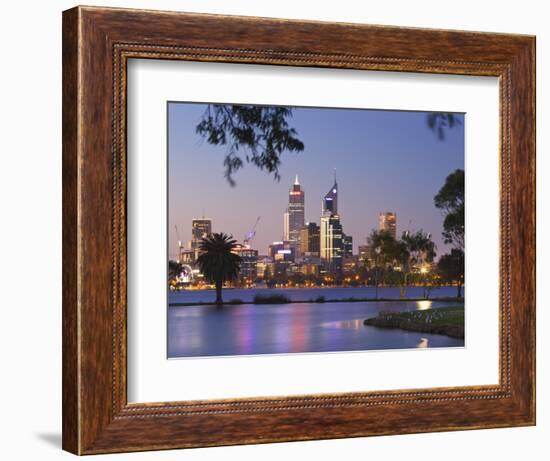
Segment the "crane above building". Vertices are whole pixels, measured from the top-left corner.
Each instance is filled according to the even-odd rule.
[[[175,225],[175,230],[177,239],[178,249],[178,262],[181,262],[182,253],[183,245],[181,240],[180,237],[177,225]]]
[[[258,216],[253,227],[252,228],[245,236],[243,240],[243,242],[245,246],[249,246],[251,241],[253,240],[256,234],[256,229],[261,217],[262,216]]]

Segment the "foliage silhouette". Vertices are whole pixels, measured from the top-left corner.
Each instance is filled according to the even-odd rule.
[[[436,247],[431,238],[431,234],[423,232],[423,229],[416,232],[403,232],[401,241],[404,245],[406,249],[406,258],[403,264],[403,280],[401,290],[401,297],[405,296],[407,287],[414,268],[418,269],[422,264],[434,262],[433,261],[436,255]]]
[[[225,169],[224,175],[230,186],[235,186],[236,182],[234,178],[235,173],[247,163],[251,163],[260,169],[272,174],[275,180],[280,180],[279,170],[282,155],[285,151],[292,152],[300,152],[304,150],[304,144],[299,138],[296,129],[289,126],[289,121],[293,113],[293,107],[275,106],[243,105],[219,104],[207,104],[205,111],[195,129],[198,134],[210,144],[227,146],[227,151],[223,164]],[[439,140],[444,140],[446,131],[462,123],[454,113],[436,112],[427,113],[427,125],[437,136]]]
[[[442,279],[447,282],[455,283],[457,287],[457,298],[462,297],[462,286],[464,282],[464,252],[459,249],[452,249],[450,254],[446,254],[441,257],[438,262],[438,270]]]
[[[436,112],[432,112],[427,114],[427,122],[428,126],[437,136],[439,140],[443,141],[445,138],[445,133],[447,129],[451,129],[455,126],[461,124],[460,118],[459,120],[454,113]]]
[[[434,260],[436,253],[436,247],[434,243],[431,239],[431,234],[423,232],[423,229],[416,232],[411,232],[407,231],[402,234],[402,240],[407,250],[409,263],[412,264],[419,264],[427,262],[431,262]]]
[[[434,202],[436,207],[442,210],[445,214],[442,233],[445,243],[454,245],[456,249],[463,250],[464,246],[465,214],[465,194],[464,189],[465,185],[464,170],[458,168],[446,178],[445,183],[434,198]]]
[[[196,132],[213,145],[227,145],[227,151],[224,161],[225,171],[224,175],[231,186],[235,186],[234,174],[246,163],[251,163],[260,169],[272,174],[276,180],[280,180],[279,169],[283,152],[299,152],[304,150],[304,144],[297,136],[297,131],[289,126],[288,119],[292,117],[292,107],[244,105],[208,104],[201,121],[196,127]]]

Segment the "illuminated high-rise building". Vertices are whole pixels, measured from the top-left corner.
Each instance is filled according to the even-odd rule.
[[[395,213],[391,212],[379,213],[379,231],[386,231],[390,233],[395,240],[397,237],[397,218]]]
[[[207,218],[202,218],[198,219],[192,219],[192,235],[190,245],[192,250],[196,250],[199,248],[201,240],[212,233],[212,223],[211,219]]]
[[[326,211],[321,218],[320,227],[320,256],[327,270],[331,273],[337,273],[341,271],[342,267],[342,261],[344,249],[343,231],[339,216]]]
[[[254,282],[257,277],[257,273],[258,251],[241,244],[237,244],[234,249],[233,252],[241,257],[239,276],[240,281],[246,284],[250,284]]]
[[[288,207],[284,215],[284,234],[283,239],[288,241],[295,245],[297,250],[299,250],[300,236],[300,232],[304,225],[305,221],[305,194],[299,183],[298,176],[297,174],[295,181],[292,187],[289,191],[289,198]]]
[[[334,184],[324,197],[322,204],[322,214],[325,214],[327,212],[334,215],[338,215],[338,187],[336,177],[336,170],[334,173]]]
[[[353,239],[351,235],[348,235],[344,234],[343,237],[343,253],[344,257],[352,257],[353,255]]]
[[[283,240],[285,241],[289,241],[290,228],[289,227],[290,224],[289,219],[290,214],[289,214],[288,210],[284,212],[283,217]]]
[[[320,228],[316,223],[312,222],[308,222],[301,230],[300,235],[300,251],[301,255],[306,256],[319,256],[320,246]]]
[[[294,261],[295,257],[295,246],[291,242],[285,241],[274,242],[268,246],[268,255],[275,260]]]
[[[320,222],[320,257],[327,270],[332,273],[339,273],[342,269],[342,261],[344,254],[344,237],[342,225],[338,213],[338,187],[336,179],[336,171],[334,174],[334,183],[328,193],[324,196],[322,206],[322,214]]]

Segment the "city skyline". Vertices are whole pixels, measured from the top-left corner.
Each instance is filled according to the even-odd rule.
[[[296,175],[295,181],[289,191],[289,201],[288,206],[283,215],[283,237],[279,240],[275,240],[268,245],[266,252],[262,252],[260,248],[254,248],[249,244],[254,239],[256,232],[256,227],[262,216],[258,216],[253,228],[248,232],[239,244],[243,250],[252,249],[259,255],[267,256],[271,251],[272,245],[289,244],[294,248],[296,256],[306,253],[316,253],[322,260],[331,261],[337,253],[340,260],[345,254],[359,254],[361,244],[358,245],[357,253],[353,252],[352,236],[344,234],[338,213],[338,187],[335,170],[334,175],[334,183],[322,200],[321,212],[319,216],[319,223],[312,221],[305,222],[304,215],[304,192]],[[191,222],[191,240],[185,242],[179,238],[180,234],[177,225],[175,225],[176,236],[178,236],[179,258],[182,258],[182,251],[195,254],[199,249],[201,239],[214,232],[211,218],[203,216],[199,218],[193,218]],[[397,221],[397,215],[392,212],[379,213],[378,231],[388,231],[396,239]],[[312,243],[310,233],[313,227],[318,233],[317,249],[312,251],[309,247]],[[341,240],[340,245],[334,252],[334,233],[336,229],[336,240]],[[346,240],[351,247],[346,251]],[[304,236],[307,243],[302,243]],[[307,249],[303,250],[304,244]]]
[[[446,176],[458,168],[464,168],[464,116],[458,113],[460,124],[448,132],[443,142],[426,125],[426,113],[370,110],[295,108],[291,123],[306,146],[302,153],[282,154],[281,181],[277,182],[268,174],[247,163],[236,175],[237,186],[232,189],[223,177],[223,147],[202,142],[194,130],[206,105],[189,103],[169,103],[169,254],[172,259],[177,253],[177,240],[181,238],[186,247],[192,236],[191,221],[202,217],[212,219],[212,231],[230,233],[241,243],[260,215],[261,219],[251,246],[266,255],[269,244],[284,238],[284,212],[289,210],[288,193],[299,184],[297,192],[306,196],[296,213],[299,221],[321,224],[321,206],[332,193],[326,191],[334,169],[338,172],[338,209],[346,235],[353,237],[353,253],[357,255],[358,245],[364,245],[371,229],[379,229],[379,214],[391,211],[397,215],[397,235],[408,229],[430,232],[438,247],[438,255],[444,254],[448,248],[442,241],[441,234],[443,217],[433,204],[433,198],[445,181]],[[179,228],[180,237],[175,234],[175,225]],[[409,142],[412,135],[415,143]]]

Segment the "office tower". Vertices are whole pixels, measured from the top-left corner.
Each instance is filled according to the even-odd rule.
[[[397,218],[395,213],[391,212],[379,213],[379,231],[386,231],[390,233],[394,239],[397,238]]]
[[[340,222],[339,216],[332,214],[328,211],[321,217],[320,234],[320,256],[327,269],[330,273],[337,273],[341,272],[344,247],[342,226]]]
[[[308,222],[300,231],[300,252],[302,256],[319,256],[320,246],[320,229],[317,224],[312,222]]]
[[[299,183],[298,176],[298,174],[292,187],[289,191],[289,196],[288,207],[284,215],[284,234],[283,239],[288,241],[295,245],[297,250],[299,250],[300,232],[304,225],[305,203],[305,194]]]
[[[283,219],[283,240],[285,241],[289,241],[290,236],[289,221],[289,214],[288,210],[284,212]]]
[[[294,261],[295,257],[295,246],[291,242],[285,241],[281,241],[277,242],[274,242],[268,246],[268,255],[275,260]]]
[[[343,234],[343,256],[345,257],[349,257],[353,256],[353,240],[352,236]]]
[[[192,236],[190,244],[192,250],[196,250],[200,247],[200,243],[201,239],[211,234],[212,232],[212,223],[211,219],[205,218],[198,219],[192,219]]]
[[[338,188],[335,171],[334,176],[334,183],[328,193],[324,196],[322,206],[322,213],[320,225],[320,257],[324,264],[327,271],[333,274],[340,273],[342,268],[342,261],[344,253],[344,238],[342,226],[338,212]]]
[[[338,215],[338,188],[336,178],[336,172],[334,172],[334,183],[328,193],[324,196],[322,206],[322,215],[329,211],[331,214]]]
[[[251,284],[256,280],[257,276],[258,251],[247,247],[238,243],[234,248],[233,252],[241,257],[239,276],[239,278],[243,283],[247,284]]]

